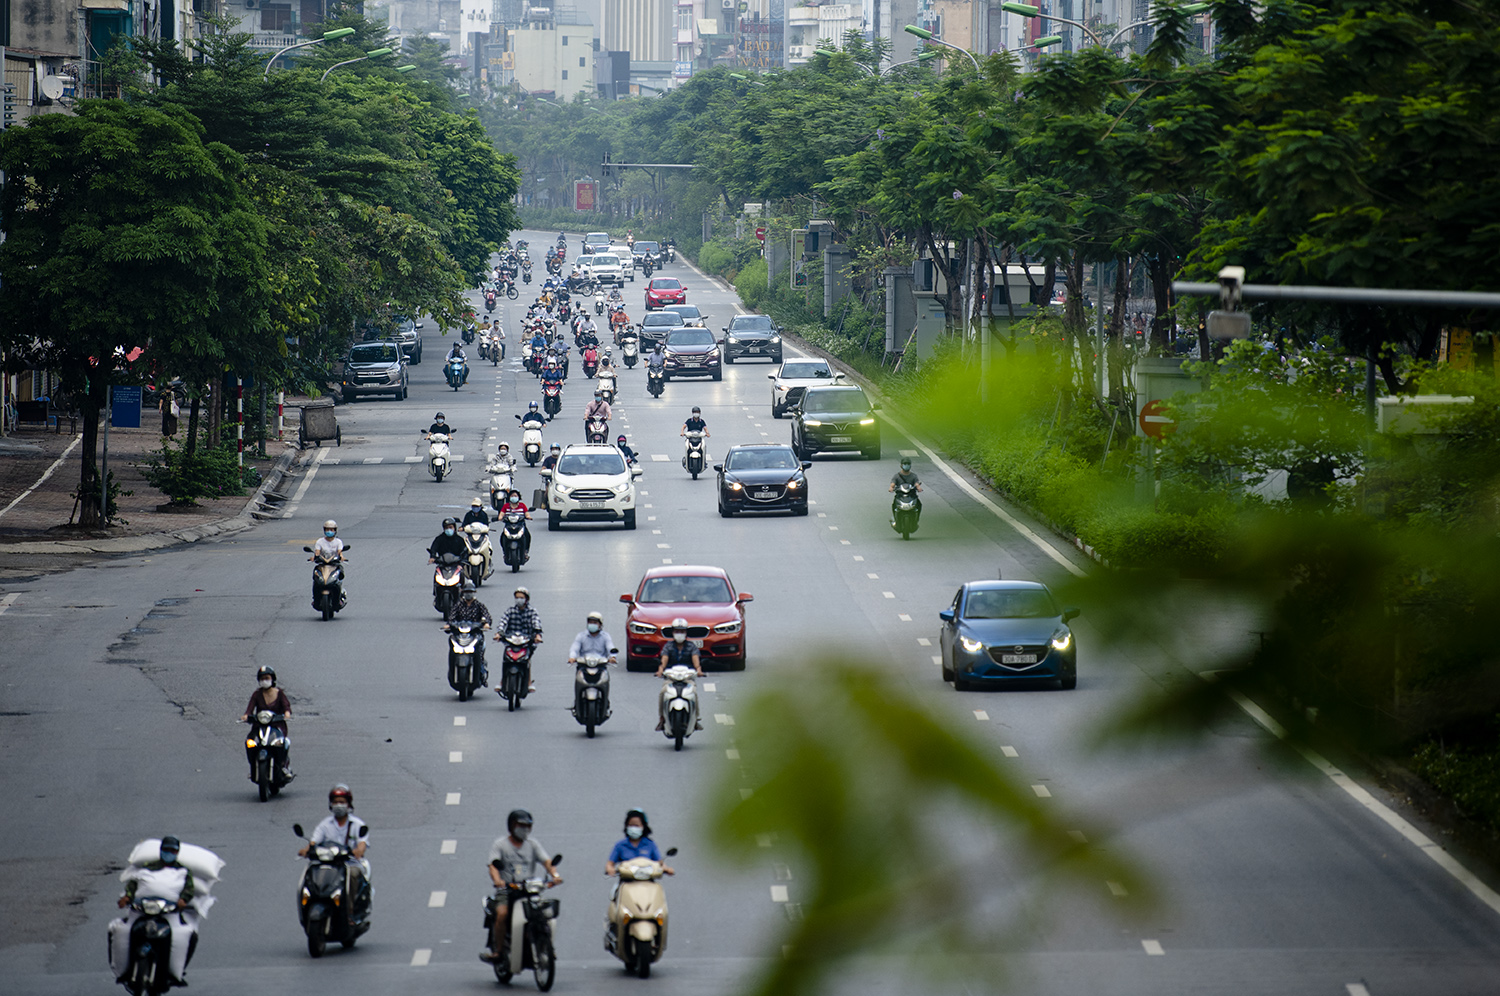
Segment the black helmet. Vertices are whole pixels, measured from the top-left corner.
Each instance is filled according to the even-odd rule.
[[[701,408],[695,405],[691,410],[692,414],[701,414]]]
[[[517,824],[533,825],[534,821],[532,815],[527,811],[523,809],[516,809],[511,811],[508,815],[506,824],[507,832],[513,831]]]
[[[273,683],[278,679],[275,670],[271,666],[267,665],[259,668],[257,672],[257,680],[270,678]]]
[[[159,857],[161,861],[170,863],[176,861],[181,848],[180,840],[174,836],[168,835],[161,838],[159,849]],[[171,857],[167,857],[169,853]]]
[[[435,421],[444,421],[445,417],[444,413],[438,412],[435,416]]]
[[[455,518],[451,517],[445,517],[442,522],[442,526],[445,528],[452,526],[456,528],[457,522]]]
[[[912,465],[912,461],[910,457],[902,457],[900,461],[900,466],[903,471],[909,471]]]
[[[474,595],[477,589],[472,579],[466,578],[462,581],[461,591],[463,595]]]
[[[629,820],[633,817],[639,817],[643,825],[643,837],[648,837],[652,834],[646,811],[639,808],[631,808],[625,815],[623,826],[628,826]]]

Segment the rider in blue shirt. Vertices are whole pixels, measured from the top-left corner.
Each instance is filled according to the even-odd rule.
[[[617,874],[619,865],[630,860],[645,858],[659,863],[663,860],[661,852],[650,836],[651,832],[645,811],[640,809],[633,809],[627,812],[624,827],[625,838],[616,843],[606,863],[606,875],[613,876]],[[673,869],[663,865],[663,872],[668,875],[676,874]]]

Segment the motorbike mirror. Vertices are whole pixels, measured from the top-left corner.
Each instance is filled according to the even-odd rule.
[[[633,603],[633,595],[629,594],[623,594],[618,597],[620,602],[628,604]]]
[[[358,836],[362,838],[365,837],[368,833],[369,828],[368,825],[362,825],[359,830]]]
[[[346,552],[352,549],[352,545],[345,543],[342,549]]]
[[[678,849],[675,847],[673,847],[668,849],[665,853],[665,857],[670,857],[674,856],[678,853]]]
[[[610,650],[610,654],[614,655],[619,653],[619,648],[613,646]]]
[[[562,853],[557,853],[552,856],[552,863],[555,868],[561,861],[563,857]]]
[[[304,552],[309,552],[309,553],[313,552],[312,548],[309,546],[304,546],[303,548]]]
[[[294,823],[292,828],[296,836],[301,837],[304,835],[303,828],[300,823]]]

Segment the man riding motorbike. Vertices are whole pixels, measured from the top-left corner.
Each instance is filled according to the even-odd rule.
[[[627,438],[623,433],[617,437],[616,445],[626,460],[628,464],[634,464],[638,462],[638,455],[632,448],[627,445]]]
[[[466,526],[474,522],[478,522],[488,526],[491,520],[483,507],[483,501],[475,496],[471,501],[471,506],[462,521],[461,525]]]
[[[591,612],[586,616],[586,629],[577,634],[570,648],[568,659],[568,664],[575,664],[580,658],[590,655],[606,658],[612,663],[616,661],[613,640],[609,633],[603,630],[603,618],[600,612]]]
[[[341,539],[337,537],[337,524],[335,520],[325,520],[323,536],[316,541],[313,548],[314,559],[320,558],[339,561],[338,578],[341,584],[341,589],[347,598],[347,585],[343,584],[345,577],[343,566],[343,553],[344,545]],[[321,608],[315,600],[312,607]]]
[[[346,885],[344,892],[350,903],[350,923],[360,923],[368,916],[370,908],[370,865],[364,857],[369,845],[369,834],[360,835],[365,822],[352,814],[353,806],[352,792],[346,784],[337,783],[328,792],[329,816],[324,818],[313,831],[308,843],[299,850],[299,855],[305,857],[313,847],[324,842],[342,845],[352,858],[345,863]]]
[[[531,534],[529,528],[524,523],[532,518],[528,508],[522,500],[520,491],[512,487],[498,514],[501,519],[510,512],[518,512],[523,515],[523,554],[528,560],[531,543]]]
[[[158,860],[139,866],[132,866],[132,870],[148,872],[181,872],[183,883],[174,901],[177,908],[168,919],[171,935],[170,971],[176,984],[187,985],[185,970],[194,951],[198,922],[198,911],[191,903],[198,891],[192,872],[177,862],[181,846],[178,837],[168,835],[160,838]],[[136,876],[126,879],[124,894],[117,899],[117,906],[122,909],[130,906],[135,899],[141,882]],[[131,927],[141,915],[133,910],[126,917],[123,936],[128,939],[132,932]],[[160,896],[163,900],[172,897]],[[127,970],[123,964],[120,970]]]
[[[496,890],[489,948],[480,952],[479,958],[488,963],[500,962],[506,955],[509,936],[509,886],[522,884],[535,875],[538,868],[544,869],[551,885],[561,884],[562,880],[553,867],[550,856],[536,841],[529,839],[534,820],[527,810],[516,809],[507,816],[507,835],[493,841],[487,871]]]
[[[561,448],[560,444],[554,443],[550,445],[548,455],[542,460],[542,468],[548,470],[554,470],[557,462],[561,454]]]
[[[477,590],[472,580],[465,578],[462,584],[460,599],[452,605],[445,620],[446,624],[460,622],[481,623],[487,626],[493,626],[493,618],[487,607],[477,599]],[[475,644],[475,652],[480,686],[488,686],[488,678],[484,654],[484,643],[482,636]],[[449,628],[445,624],[444,631]]]
[[[435,562],[441,555],[450,553],[462,559],[468,555],[468,547],[464,538],[458,535],[456,519],[447,516],[442,522],[442,531],[433,541],[428,548],[429,558],[429,564]]]
[[[453,432],[446,422],[444,414],[441,412],[436,413],[434,421],[428,431],[429,434],[440,433],[451,436]]]
[[[514,590],[514,604],[508,609],[497,630],[494,639],[498,642],[511,635],[521,635],[530,639],[533,643],[541,644],[543,632],[538,615],[530,605],[530,591],[522,585]],[[533,675],[528,692],[535,692],[534,670]],[[496,693],[503,696],[503,689],[497,688]]]
[[[537,402],[533,401],[528,404],[528,411],[521,417],[520,422],[523,430],[531,427],[542,428],[549,419],[539,410]]]
[[[688,431],[699,431],[704,433],[705,439],[712,435],[706,430],[706,423],[701,416],[701,408],[695,405],[692,408],[690,416],[683,425],[680,436],[685,436]]]
[[[663,645],[660,661],[654,676],[661,678],[667,668],[678,665],[690,665],[699,677],[703,677],[704,673],[701,666],[699,649],[696,643],[687,639],[688,624],[685,618],[678,617],[670,624],[672,640]],[[665,727],[665,705],[668,696],[669,686],[665,684],[658,698],[658,713],[659,719],[656,731],[663,731]],[[700,721],[695,727],[695,731],[703,729]]]
[[[602,392],[595,390],[593,400],[585,407],[584,418],[585,438],[588,438],[588,425],[590,421],[597,418],[603,421],[607,425],[611,418],[611,409],[609,403],[603,400]]]

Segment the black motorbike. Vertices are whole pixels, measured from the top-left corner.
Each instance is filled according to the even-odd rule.
[[[482,667],[479,658],[481,653],[485,627],[482,623],[466,621],[457,621],[444,625],[443,630],[448,633],[448,683],[458,694],[460,701],[467,701],[483,683]]]
[[[525,549],[526,526],[524,514],[518,511],[511,511],[502,516],[500,544],[504,563],[511,567],[512,573],[517,573],[528,558]]]
[[[610,690],[609,661],[600,655],[587,655],[576,663],[575,684],[575,698],[572,711],[577,722],[585,727],[587,738],[594,738],[597,725],[602,725],[611,715],[609,696]]]
[[[902,484],[897,486],[892,505],[892,527],[902,535],[903,540],[907,540],[913,532],[917,531],[921,510],[921,502],[914,484]]]
[[[130,926],[129,941],[129,961],[124,974],[118,980],[131,996],[162,996],[174,986],[171,971],[172,932],[170,918],[181,909],[176,903],[161,897],[137,896],[130,903],[130,909],[139,915]],[[188,956],[190,962],[198,938],[195,932],[190,941]],[[115,936],[111,933],[111,945]]]
[[[454,553],[443,553],[438,557],[434,578],[434,609],[446,618],[454,603],[458,600],[464,575],[464,559]]]
[[[252,725],[245,744],[253,779],[257,785],[260,801],[264,802],[276,795],[291,780],[286,773],[287,754],[289,745],[287,736],[275,724],[286,720],[285,714],[268,710],[259,710],[246,720]]]
[[[660,368],[648,367],[647,387],[648,391],[654,398],[660,398],[664,389],[664,373]]]
[[[370,927],[371,897],[368,883],[361,875],[351,884],[346,865],[354,858],[349,850],[339,843],[327,842],[316,844],[309,842],[308,865],[303,874],[299,894],[299,919],[306,934],[309,955],[314,958],[322,957],[329,940],[337,941],[346,949],[353,948],[358,940]],[[294,823],[293,829],[297,837],[305,839],[302,826]],[[356,883],[357,895],[345,895],[346,889]],[[359,832],[361,838],[367,834],[369,827],[361,825]]]
[[[312,547],[303,546],[305,552],[313,553],[312,606],[321,612],[323,621],[331,620],[336,612],[346,606],[347,598],[343,586],[344,574],[341,558],[331,558],[315,553]],[[346,553],[351,547],[346,544],[343,549]]]
[[[509,712],[520,708],[521,701],[529,694],[530,678],[530,663],[536,646],[531,639],[519,634],[507,634],[504,639],[503,668],[499,693],[507,702]]]

